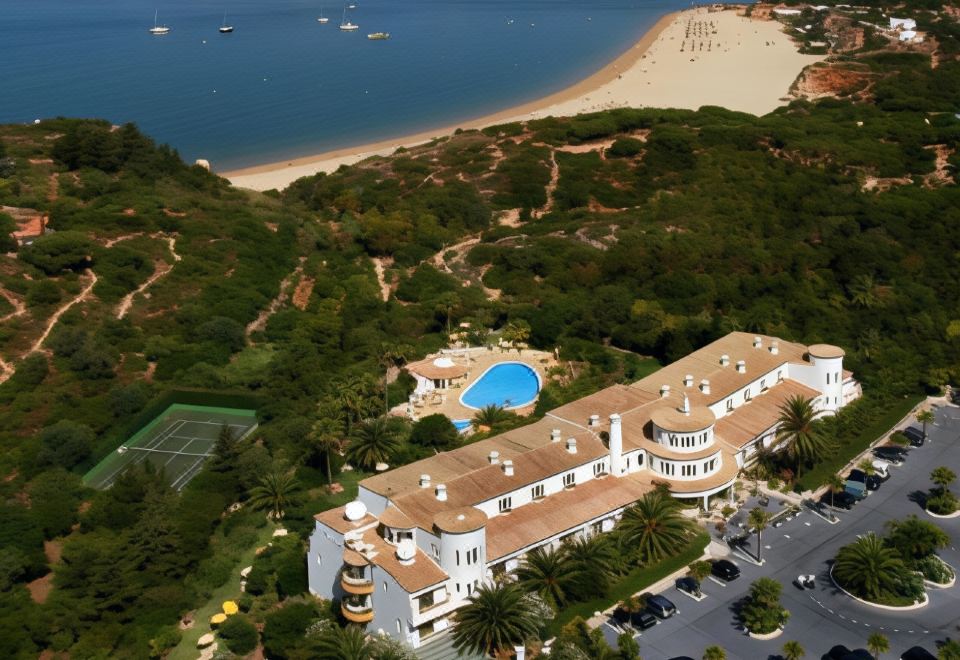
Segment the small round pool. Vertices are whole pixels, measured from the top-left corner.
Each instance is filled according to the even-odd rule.
[[[540,378],[536,371],[527,365],[519,362],[501,362],[490,367],[471,385],[461,394],[460,401],[464,406],[475,409],[480,409],[490,405],[495,405],[508,409],[523,407],[535,401],[541,387]]]

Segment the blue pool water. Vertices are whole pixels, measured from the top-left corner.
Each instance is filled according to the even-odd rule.
[[[205,158],[219,171],[409,135],[478,117],[553,93],[593,73],[630,47],[661,15],[690,5],[680,0],[360,0],[349,16],[361,29],[351,34],[338,30],[344,4],[324,0],[2,0],[0,8],[0,122],[31,122],[35,118],[58,116],[100,117],[117,123],[134,122],[155,139],[175,146],[186,159]],[[163,37],[150,36],[155,11],[172,32]],[[236,31],[227,35],[217,33],[225,9]],[[391,33],[388,41],[368,41],[366,34],[377,30]],[[331,22],[322,26],[316,19],[322,9]]]
[[[506,408],[515,408],[530,404],[536,399],[540,389],[540,379],[536,372],[525,364],[513,362],[504,362],[491,367],[461,395],[460,401],[465,406],[478,409],[491,405],[496,405]]]
[[[468,419],[462,419],[460,420],[452,420],[455,427],[458,431],[462,432],[468,429],[472,426],[472,420]]]

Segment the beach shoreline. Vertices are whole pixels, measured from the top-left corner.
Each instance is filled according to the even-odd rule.
[[[710,104],[759,115],[778,107],[802,68],[824,58],[800,54],[777,22],[744,17],[740,6],[733,5],[719,12],[701,8],[666,13],[624,52],[595,73],[554,94],[476,118],[406,136],[334,150],[328,152],[218,173],[238,187],[257,190],[282,189],[299,178],[322,172],[331,172],[374,156],[387,156],[401,147],[410,148],[455,132],[550,116],[569,116],[617,107],[665,107],[695,109]]]

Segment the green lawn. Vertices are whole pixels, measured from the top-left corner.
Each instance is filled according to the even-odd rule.
[[[864,427],[858,434],[847,439],[839,439],[839,446],[835,454],[826,458],[811,469],[803,474],[797,482],[802,491],[814,490],[824,483],[828,476],[836,473],[846,465],[849,461],[862,452],[875,441],[887,432],[899,421],[916,405],[926,397],[922,395],[914,395],[891,404],[884,414],[880,416],[872,423]]]
[[[559,633],[563,626],[576,617],[590,618],[595,611],[603,611],[615,604],[645,589],[674,572],[688,565],[701,557],[710,540],[709,534],[703,531],[691,540],[687,547],[678,554],[654,565],[635,569],[612,587],[606,596],[586,602],[575,603],[560,611],[548,627],[548,635],[553,636]]]

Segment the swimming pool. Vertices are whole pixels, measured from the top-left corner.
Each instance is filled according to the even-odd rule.
[[[535,401],[541,387],[540,377],[534,369],[520,362],[501,362],[490,367],[471,385],[463,393],[460,398],[461,404],[469,408],[478,409],[491,405],[497,405],[508,409],[523,407]]]
[[[458,431],[462,433],[470,429],[472,425],[472,420],[468,419],[461,419],[459,420],[452,420],[455,427]]]

